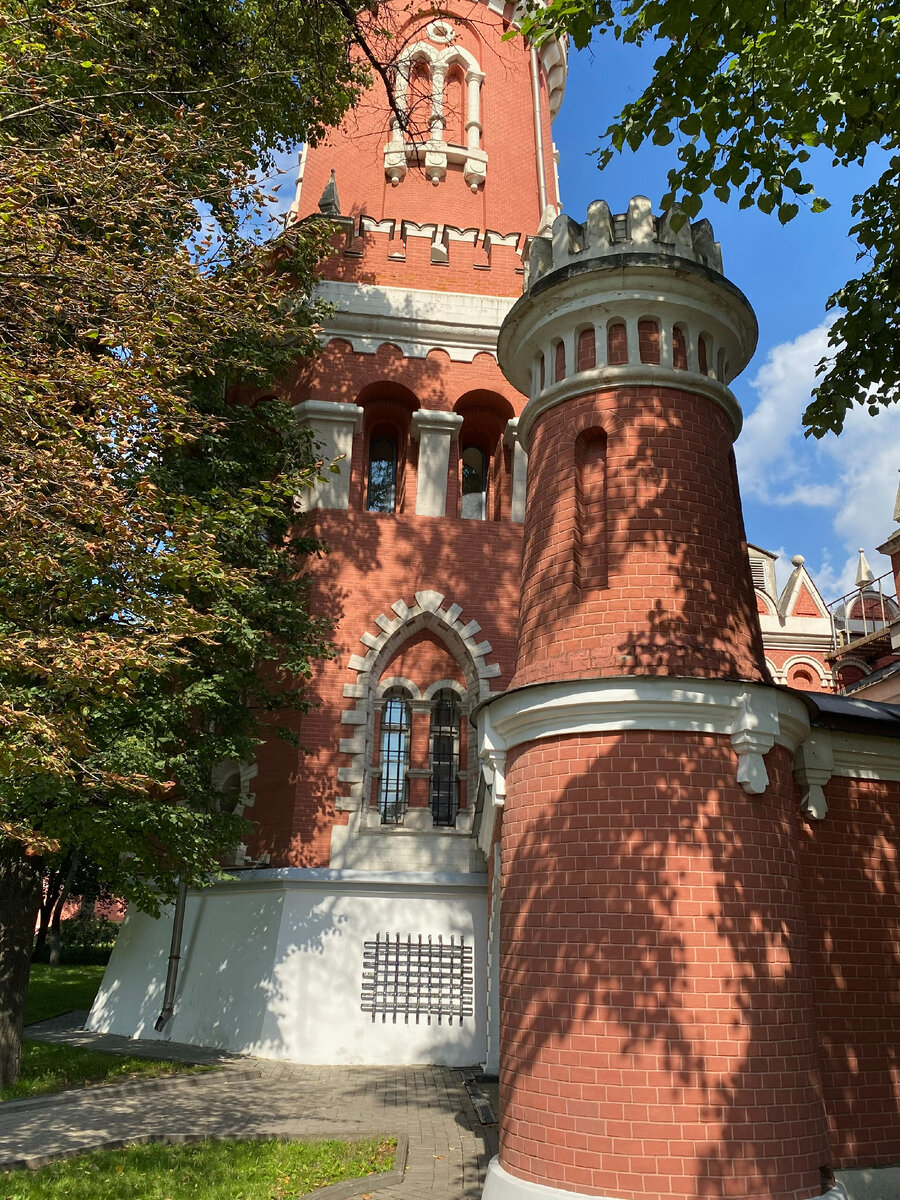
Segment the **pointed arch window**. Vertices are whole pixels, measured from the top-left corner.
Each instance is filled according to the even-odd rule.
[[[392,438],[382,436],[371,439],[369,454],[367,496],[366,505],[367,511],[393,513],[396,506],[397,452],[396,443]]]
[[[400,824],[408,806],[408,777],[411,719],[411,708],[408,694],[403,688],[392,688],[385,694],[381,722],[379,767],[380,775],[378,794],[378,806],[383,824]]]
[[[459,697],[452,689],[446,688],[437,692],[434,698],[431,715],[430,744],[431,789],[430,804],[433,821],[436,826],[454,826],[459,808],[459,788],[458,779],[460,728],[460,708]]]

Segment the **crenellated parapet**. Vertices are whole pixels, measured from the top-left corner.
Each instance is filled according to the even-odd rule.
[[[498,358],[509,381],[531,399],[520,424],[526,445],[531,426],[540,413],[574,395],[607,387],[636,386],[664,387],[706,395],[727,411],[735,437],[741,426],[740,408],[727,385],[745,368],[755,348],[758,330],[753,310],[743,293],[723,276],[721,251],[708,221],[688,222],[676,207],[657,218],[645,196],[632,198],[626,212],[615,215],[601,199],[589,205],[586,222],[578,223],[563,213],[555,219],[549,236],[534,237],[525,248],[525,292],[508,315],[498,340]]]
[[[527,257],[526,289],[530,288],[545,275],[571,263],[625,253],[659,254],[691,261],[722,274],[721,246],[715,239],[711,223],[705,219],[691,223],[677,204],[658,217],[653,214],[651,202],[645,196],[634,196],[625,213],[613,214],[605,200],[596,200],[588,206],[586,222],[580,224],[563,213],[554,222],[550,236],[538,236],[531,241]]]
[[[459,291],[514,296],[520,292],[524,272],[523,255],[528,239],[522,232],[458,227],[447,223],[389,219],[381,220],[363,215],[329,217],[336,230],[333,256],[323,264],[322,275],[326,280],[402,286],[440,291]]]

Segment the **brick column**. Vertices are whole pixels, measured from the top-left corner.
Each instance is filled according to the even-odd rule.
[[[721,275],[721,257],[707,222],[691,226],[655,216],[638,197],[620,218],[595,202],[584,226],[560,216],[550,238],[533,242],[525,291],[500,331],[500,362],[509,379],[531,396],[517,430],[529,454],[520,639],[514,684],[480,713],[481,757],[503,809],[500,996],[501,1155],[490,1167],[485,1195],[492,1200],[602,1196],[633,1200],[733,1197],[798,1200],[818,1194],[828,1151],[814,1040],[804,921],[800,898],[791,755],[810,725],[801,701],[766,686],[731,445],[742,419],[727,382],[745,366],[755,345],[756,325],[746,298]],[[628,337],[629,357],[597,355],[597,340],[623,325],[641,336]],[[693,353],[678,369],[669,351],[676,328]],[[702,373],[696,348],[702,338],[718,376]]]

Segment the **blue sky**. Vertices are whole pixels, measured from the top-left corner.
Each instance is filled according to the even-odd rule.
[[[840,438],[804,439],[800,419],[814,381],[814,365],[826,349],[825,300],[857,271],[855,243],[848,237],[851,198],[879,173],[877,157],[860,170],[832,169],[830,156],[822,156],[809,176],[833,207],[822,215],[804,209],[784,228],[775,217],[721,203],[709,196],[701,215],[709,218],[722,245],[725,273],[747,294],[759,319],[760,339],[754,360],[732,387],[745,413],[745,428],[736,446],[748,540],[782,555],[779,572],[783,583],[793,554],[801,553],[827,601],[853,586],[859,547],[864,547],[876,576],[889,568],[889,561],[874,550],[893,530],[892,514],[900,464],[900,405],[874,419],[861,409],[851,415]],[[589,52],[572,53],[565,100],[554,125],[554,140],[560,152],[560,185],[564,210],[580,221],[590,201],[603,197],[615,212],[624,211],[631,195],[646,194],[657,206],[679,143],[619,155],[601,174],[589,152],[622,104],[638,98],[654,57],[603,39]]]

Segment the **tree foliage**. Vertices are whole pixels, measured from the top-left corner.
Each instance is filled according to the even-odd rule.
[[[815,437],[841,430],[847,411],[862,404],[873,413],[897,400],[900,381],[900,252],[896,232],[900,215],[900,120],[896,99],[900,49],[900,13],[881,0],[791,0],[749,0],[736,5],[660,0],[551,0],[547,6],[532,4],[521,28],[534,41],[567,32],[578,47],[586,47],[595,33],[609,33],[624,43],[639,45],[651,40],[667,44],[641,97],[625,106],[604,134],[598,158],[601,169],[625,145],[635,150],[646,140],[662,146],[677,140],[678,165],[670,170],[663,208],[677,200],[691,218],[696,216],[709,189],[723,203],[737,197],[740,208],[755,206],[787,223],[806,205],[814,214],[830,206],[826,197],[816,195],[807,164],[818,147],[831,154],[834,167],[862,163],[876,146],[890,154],[881,177],[853,202],[853,234],[865,269],[828,300],[827,307],[837,312],[829,334],[830,355],[817,366],[820,379],[803,421]]]
[[[0,824],[0,1087],[16,1076],[24,983],[44,855],[77,852],[100,868],[107,886],[153,913],[181,879],[200,884],[242,828],[222,767],[252,758],[269,709],[306,706],[303,682],[313,657],[328,654],[327,629],[306,611],[303,574],[309,555],[321,549],[296,525],[296,498],[321,469],[310,435],[270,390],[290,361],[315,349],[314,269],[331,233],[326,222],[295,224],[267,245],[264,221],[272,199],[264,176],[282,150],[335,124],[368,80],[357,52],[356,6],[327,0],[187,0],[158,8],[144,0],[1,0],[0,55],[5,83],[0,105]]]

